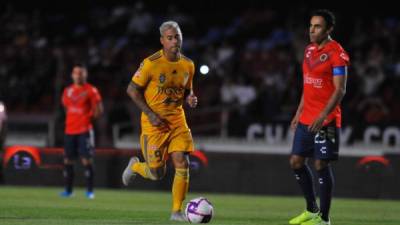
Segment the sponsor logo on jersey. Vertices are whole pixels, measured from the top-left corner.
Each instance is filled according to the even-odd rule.
[[[304,83],[307,84],[313,85],[314,88],[322,88],[323,84],[323,79],[319,78],[315,78],[307,76],[305,76],[304,79]]]
[[[160,94],[164,94],[168,96],[183,96],[184,92],[184,88],[180,87],[166,87],[158,86],[157,93]]]
[[[169,105],[173,104],[178,105],[182,105],[183,103],[183,99],[180,98],[176,99],[175,99],[171,97],[167,97],[163,102],[164,104]]]
[[[76,102],[83,98],[84,98],[88,95],[87,91],[85,91],[77,95],[73,95],[73,89],[71,89],[67,91],[67,96],[72,100],[70,101]]]

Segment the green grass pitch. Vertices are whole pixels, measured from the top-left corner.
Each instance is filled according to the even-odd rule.
[[[90,200],[84,198],[84,189],[76,189],[74,198],[64,199],[57,196],[62,188],[34,187],[24,187],[2,186],[0,190],[0,225],[7,225],[115,225],[126,225],[141,224],[145,225],[156,224],[186,224],[168,221],[171,202],[169,192],[151,192],[130,190],[96,189],[96,199]],[[254,225],[258,224],[275,225],[285,225],[290,217],[300,212],[304,206],[303,199],[299,197],[279,197],[261,196],[190,193],[188,199],[201,196],[207,197],[213,204],[215,208],[215,215],[210,224],[227,224]],[[353,199],[334,199],[331,212],[332,224],[337,225],[400,225],[400,201],[367,200]]]

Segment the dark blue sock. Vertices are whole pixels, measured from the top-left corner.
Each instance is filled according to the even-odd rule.
[[[328,221],[329,219],[329,213],[331,202],[333,190],[334,183],[334,179],[332,170],[331,166],[328,165],[328,166],[318,171],[319,184],[320,188],[320,198],[321,216],[323,220]]]
[[[297,181],[300,186],[307,203],[307,211],[314,212],[318,212],[318,206],[316,202],[315,193],[313,183],[313,178],[310,169],[306,164],[302,168],[293,170]]]
[[[65,164],[67,165],[64,165],[64,170],[63,172],[65,184],[65,191],[71,193],[72,193],[72,189],[74,177],[74,169],[73,165],[69,164]]]
[[[85,174],[87,185],[87,190],[88,192],[92,192],[93,191],[94,181],[94,172],[93,167],[90,163],[90,165],[85,166]]]

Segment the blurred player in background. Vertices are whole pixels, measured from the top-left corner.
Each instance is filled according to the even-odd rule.
[[[295,130],[295,134],[290,162],[291,167],[294,171],[295,177],[300,186],[306,200],[307,208],[303,213],[289,221],[290,224],[313,225],[330,225],[329,214],[334,183],[334,179],[330,162],[338,159],[339,143],[339,129],[341,126],[341,114],[340,103],[346,92],[347,68],[349,64],[349,56],[338,42],[334,41],[330,36],[333,30],[335,23],[335,18],[332,12],[325,10],[316,10],[311,16],[309,31],[309,35],[311,44],[306,47],[303,63],[303,92],[301,100],[296,113],[291,123],[291,127]],[[317,172],[319,187],[320,206],[317,205],[314,189],[312,175],[306,161],[308,157],[314,158],[315,162],[314,166]]]
[[[61,194],[62,197],[71,197],[73,193],[74,167],[74,162],[79,156],[85,169],[85,176],[87,180],[87,188],[86,197],[90,199],[95,198],[93,189],[94,177],[93,161],[94,147],[94,134],[92,122],[100,116],[103,112],[103,108],[101,96],[97,89],[87,82],[88,71],[82,64],[77,64],[73,67],[72,76],[73,84],[65,88],[62,98],[62,103],[65,109],[66,114],[65,129],[64,152],[64,164],[65,190]]]
[[[128,185],[131,180],[138,174],[147,179],[154,180],[159,180],[163,178],[166,172],[166,162],[168,155],[172,160],[175,170],[175,174],[172,189],[172,196],[173,200],[171,217],[170,219],[176,221],[186,221],[186,218],[181,211],[182,205],[189,187],[189,167],[188,154],[194,150],[193,142],[191,133],[186,121],[183,106],[184,101],[192,108],[197,107],[197,98],[193,93],[192,82],[195,70],[193,61],[181,54],[182,38],[182,34],[179,25],[173,21],[166,21],[160,27],[160,39],[163,49],[157,52],[144,60],[137,71],[134,75],[127,89],[127,93],[142,112],[141,123],[142,132],[140,140],[142,153],[146,162],[140,162],[137,157],[131,158],[129,163],[124,172],[122,178],[124,185]]]

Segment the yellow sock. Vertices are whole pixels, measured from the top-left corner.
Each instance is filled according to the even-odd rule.
[[[140,163],[134,163],[132,167],[131,166],[131,170],[135,172],[136,173],[140,174],[143,178],[149,179],[150,176],[149,175],[150,172],[148,167],[146,163],[142,162]]]
[[[189,169],[177,168],[175,170],[175,175],[172,188],[172,196],[173,200],[172,211],[176,212],[181,210],[182,204],[188,191],[189,183]]]

